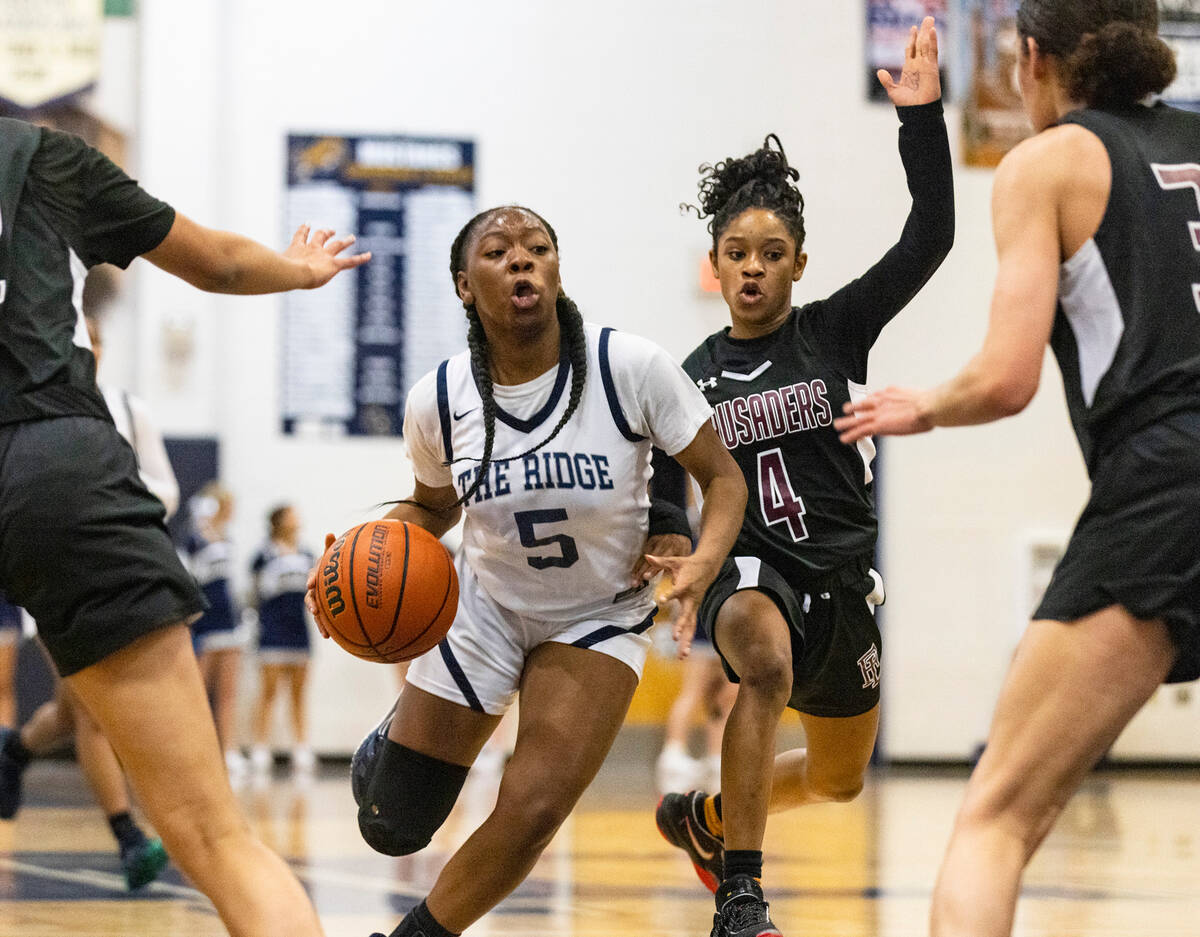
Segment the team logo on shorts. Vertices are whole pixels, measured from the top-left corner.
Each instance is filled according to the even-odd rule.
[[[863,689],[876,689],[879,685],[881,664],[878,649],[873,642],[867,652],[859,658],[857,662],[863,679]]]

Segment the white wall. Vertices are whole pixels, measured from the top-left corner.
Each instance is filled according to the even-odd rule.
[[[694,198],[697,164],[747,152],[776,130],[800,172],[807,203],[809,270],[795,292],[797,303],[826,294],[863,270],[897,237],[908,207],[891,108],[864,103],[862,4],[811,0],[729,3],[700,0],[649,3],[619,0],[592,7],[546,0],[507,4],[347,0],[333,7],[313,0],[216,1],[203,4],[142,0],[140,172],[147,187],[198,220],[281,244],[285,137],[290,131],[385,132],[464,136],[478,141],[478,204],[522,201],[548,216],[560,234],[564,283],[589,318],[647,335],[681,357],[726,319],[722,303],[697,291],[697,266],[709,243],[701,222],[679,215],[678,203]],[[1057,374],[1052,365],[1037,403],[1009,424],[888,442],[884,479],[884,564],[887,577],[884,744],[895,757],[964,756],[979,742],[1019,627],[1017,545],[1028,528],[1069,528],[1086,492],[1080,459],[1067,431]],[[282,497],[299,503],[310,542],[374,514],[374,502],[407,495],[411,481],[401,443],[364,440],[323,443],[283,438],[278,431],[278,300],[208,297],[148,269],[139,276],[140,351],[136,381],[172,433],[219,433],[227,480],[241,499],[236,534],[247,552],[260,535],[264,510]],[[957,170],[958,243],[942,271],[882,338],[873,357],[872,382],[926,384],[947,376],[974,351],[983,333],[993,267],[988,214],[990,174]],[[318,657],[313,710],[317,744],[332,751],[352,746],[395,690],[390,669],[358,662],[326,644]],[[188,379],[174,386],[159,362],[166,323],[195,327],[196,349]]]

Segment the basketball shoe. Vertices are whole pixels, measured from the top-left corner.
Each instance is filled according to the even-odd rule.
[[[662,797],[656,810],[656,824],[663,837],[671,844],[682,849],[687,853],[700,880],[711,891],[716,892],[724,873],[724,844],[721,838],[711,833],[704,819],[704,802],[708,795],[700,791],[692,791],[685,794],[669,793]]]
[[[383,742],[386,738],[396,706],[394,703],[383,719],[372,732],[368,734],[356,751],[351,762],[351,787],[356,804],[361,807],[366,796],[375,765],[379,757]]]
[[[768,903],[764,899],[761,887],[751,875],[736,875],[721,883],[716,892],[716,899],[719,910],[714,916],[713,928],[710,937],[782,937],[781,933],[770,919]]]
[[[144,886],[155,880],[168,862],[168,856],[160,839],[150,839],[142,838],[140,842],[131,845],[120,852],[120,861],[128,889],[134,890]]]

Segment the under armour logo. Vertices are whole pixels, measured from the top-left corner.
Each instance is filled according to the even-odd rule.
[[[873,689],[879,687],[881,664],[878,649],[873,642],[867,652],[859,658],[857,662],[863,679],[863,689]]]
[[[717,386],[717,378],[715,377],[705,379],[701,379],[696,382],[698,388],[702,390],[713,389]]]

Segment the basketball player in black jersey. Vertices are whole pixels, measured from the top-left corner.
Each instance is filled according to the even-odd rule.
[[[75,136],[0,118],[0,590],[30,611],[56,668],[112,744],[146,812],[178,865],[211,900],[233,937],[322,934],[319,921],[301,886],[281,859],[252,835],[230,789],[187,626],[206,603],[177,556],[164,524],[164,506],[140,481],[133,449],[118,433],[95,379],[95,364],[73,296],[86,269],[104,261],[125,267],[138,256],[206,291],[246,294],[315,287],[370,258],[337,256],[353,241],[303,226],[282,254],[236,234],[206,229],[149,195],[104,156]],[[14,730],[0,730],[0,816],[11,816],[20,801],[20,767],[30,756]]]
[[[1200,116],[1146,100],[1170,84],[1176,71],[1171,50],[1156,36],[1158,16],[1155,0],[1024,0],[1018,12],[1020,89],[1037,135],[1010,152],[996,173],[993,204],[999,268],[984,347],[955,378],[927,392],[890,388],[850,406],[836,423],[849,443],[871,434],[904,434],[996,420],[1023,410],[1037,389],[1047,340],[1062,370],[1070,414],[1092,481],[1091,497],[1009,669],[982,757],[969,783],[934,893],[932,933],[997,937],[1010,934],[1023,869],[1086,773],[1161,683],[1196,679],[1200,665],[1200,392]]]
[[[900,150],[914,203],[899,241],[867,273],[826,299],[793,308],[790,292],[805,270],[803,201],[777,138],[770,136],[758,152],[703,168],[699,215],[712,217],[712,264],[731,314],[732,326],[708,338],[683,364],[716,411],[713,422],[742,470],[751,494],[739,539],[700,609],[700,620],[740,689],[723,737],[721,794],[666,794],[655,817],[665,838],[688,852],[703,882],[717,893],[713,937],[753,937],[776,934],[759,886],[766,813],[811,803],[850,800],[859,794],[879,722],[880,637],[872,605],[882,600],[882,584],[870,566],[877,535],[869,440],[855,450],[840,445],[832,423],[844,403],[865,389],[868,353],[883,327],[917,294],[951,249],[954,227],[951,160],[941,106],[936,29],[930,17],[910,37],[899,83],[884,70],[879,77],[900,114]],[[776,728],[785,706],[800,711],[808,747],[775,756]]]

